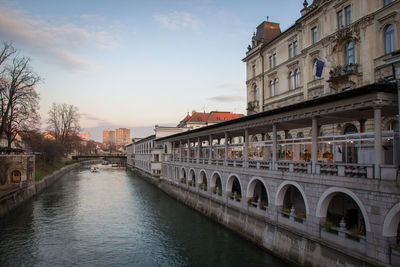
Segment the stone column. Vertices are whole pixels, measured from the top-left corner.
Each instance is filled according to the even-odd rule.
[[[380,107],[376,107],[375,109],[374,107],[374,121],[375,141],[374,147],[375,151],[375,178],[381,178],[380,173],[380,166],[382,163],[382,132],[381,125],[382,121],[381,114],[381,109]]]
[[[212,156],[212,149],[213,143],[212,145],[213,141],[212,136],[211,134],[209,137],[209,164],[211,164]]]
[[[316,171],[316,165],[318,158],[318,124],[317,117],[313,117],[312,120],[312,149],[311,153],[312,169],[312,173],[315,173]]]
[[[180,158],[180,162],[182,162],[183,153],[182,150],[182,142],[180,139],[179,144],[179,148]]]
[[[175,141],[171,142],[171,147],[172,151],[171,160],[174,161],[175,159]]]
[[[225,167],[227,165],[228,155],[228,133],[226,132],[225,131],[224,136],[225,144],[224,142],[225,148],[224,159],[224,163]]]
[[[196,152],[197,156],[196,156],[197,158],[197,163],[201,162],[200,161],[200,154],[201,144],[200,137],[198,137],[197,140],[197,154]]]
[[[271,126],[273,127],[272,130],[272,169],[275,170],[275,168],[277,160],[277,124],[275,123]]]
[[[190,156],[190,141],[188,138],[187,143],[188,141],[187,150],[187,161],[189,164]]]
[[[245,129],[244,138],[244,144],[243,155],[244,153],[243,158],[244,160],[243,167],[247,167],[248,161],[248,142],[249,140],[248,129]]]

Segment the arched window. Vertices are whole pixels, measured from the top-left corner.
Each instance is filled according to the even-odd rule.
[[[345,45],[344,54],[344,58],[345,66],[350,66],[348,65],[353,64],[355,63],[354,50],[354,44],[353,42],[349,42]]]
[[[258,93],[257,86],[255,83],[253,86],[254,100],[257,101],[258,99]]]
[[[384,33],[384,40],[385,54],[386,54],[390,53],[394,51],[394,26],[391,24],[390,24],[386,26]]]
[[[294,76],[293,72],[290,72],[289,75],[289,90],[293,90],[295,87]]]
[[[295,70],[294,81],[294,88],[298,88],[299,86],[300,79],[299,74],[299,69],[297,69]]]
[[[353,124],[349,124],[345,127],[344,132],[344,134],[350,134],[357,133],[358,131],[355,125]]]
[[[270,97],[273,97],[274,96],[274,92],[273,87],[274,87],[273,82],[271,79],[269,84],[270,90]]]

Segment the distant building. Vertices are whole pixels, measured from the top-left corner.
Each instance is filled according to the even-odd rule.
[[[110,144],[115,145],[116,143],[116,132],[109,129],[107,130],[103,130],[103,144]]]
[[[131,142],[130,135],[130,129],[124,128],[120,128],[116,129],[116,144],[119,145],[126,145],[130,143]]]
[[[136,168],[137,169],[148,174],[159,178],[161,174],[162,164],[164,153],[164,147],[155,141],[158,138],[164,137],[183,132],[188,130],[188,128],[169,127],[161,126],[156,125],[154,130],[155,134],[144,138],[132,138],[133,143],[126,145],[127,161],[127,166],[132,169]]]
[[[89,141],[91,136],[92,135],[88,132],[89,133],[78,133],[78,135],[81,139],[85,141]]]
[[[176,126],[180,128],[185,128],[194,129],[214,124],[221,122],[239,118],[245,116],[242,114],[236,114],[229,112],[212,111],[209,113],[201,113],[194,111],[192,111],[192,115],[187,114],[187,115],[182,121],[178,122],[180,123]]]

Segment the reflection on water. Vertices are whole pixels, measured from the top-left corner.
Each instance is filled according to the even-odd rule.
[[[62,178],[35,198],[27,202],[0,220],[0,266],[67,266],[76,265],[95,266],[243,266],[285,266],[282,262],[268,254],[216,223],[178,202],[136,176],[123,170],[110,167],[100,166],[100,172],[92,173],[87,169],[76,170]]]

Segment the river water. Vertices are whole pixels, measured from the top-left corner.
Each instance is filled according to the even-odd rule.
[[[122,169],[100,166],[100,172],[92,173],[87,169],[76,170],[68,174],[41,193],[4,217],[0,218],[0,266],[168,266],[287,266],[283,262],[267,253],[225,228],[182,204],[135,175]]]

